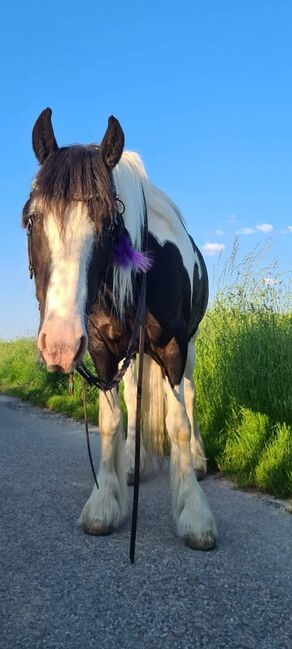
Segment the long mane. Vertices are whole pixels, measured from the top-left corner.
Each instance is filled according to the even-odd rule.
[[[144,195],[147,206],[148,218],[156,218],[164,220],[170,230],[177,229],[178,221],[182,226],[184,222],[181,213],[169,197],[149,181],[141,158],[136,152],[124,151],[118,164],[113,171],[113,179],[118,196],[123,202],[125,206],[124,219],[125,225],[130,235],[133,247],[137,250],[141,250],[144,221]],[[119,315],[122,319],[125,308],[133,303],[133,278],[131,270],[114,268],[113,294],[114,304]]]

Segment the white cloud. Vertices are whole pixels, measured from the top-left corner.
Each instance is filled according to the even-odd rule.
[[[229,218],[228,221],[228,223],[236,223],[237,221],[236,215],[232,213]]]
[[[212,256],[214,256],[218,254],[224,250],[225,249],[225,245],[220,243],[214,242],[215,243],[207,242],[206,242],[203,247],[203,249],[207,255]]]
[[[265,223],[256,226],[256,229],[264,233],[268,233],[272,232],[273,228],[274,227],[270,224],[265,224]]]
[[[292,233],[292,226],[287,226],[287,229],[281,229],[280,232],[282,234]]]
[[[255,232],[255,229],[247,227],[243,228],[242,228],[236,231],[236,235],[237,234],[249,235]]]
[[[223,236],[224,234],[224,233],[221,229],[217,229],[216,231],[215,229],[215,234],[218,236]]]

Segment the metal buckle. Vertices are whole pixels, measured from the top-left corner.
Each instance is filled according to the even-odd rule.
[[[29,267],[28,265],[30,279],[33,279],[34,273],[34,269],[32,263],[31,241],[31,237],[33,224],[33,218],[31,215],[28,219],[27,227],[26,229],[28,240],[28,247]]]
[[[121,199],[120,199],[118,195],[116,195],[115,198],[117,204],[117,208],[118,212],[121,216],[124,214],[125,210],[125,205]],[[119,206],[121,206],[121,209],[119,209]]]

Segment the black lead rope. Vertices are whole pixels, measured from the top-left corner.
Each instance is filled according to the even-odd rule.
[[[135,454],[134,477],[133,500],[131,529],[130,550],[129,556],[132,564],[134,563],[137,528],[139,496],[140,468],[141,427],[142,392],[143,378],[143,363],[145,340],[145,329],[146,299],[146,273],[142,277],[141,290],[139,300],[139,315],[140,319],[139,336],[139,364],[137,385],[136,406],[135,439]],[[88,423],[85,381],[105,391],[111,389],[117,385],[126,371],[128,365],[126,362],[121,369],[121,376],[116,375],[110,385],[101,387],[100,380],[89,372],[85,366],[79,366],[76,368],[78,372],[83,378],[83,395],[84,417],[85,429],[87,446],[90,464],[96,486],[99,489],[93,462],[90,443]]]
[[[85,429],[87,446],[88,453],[90,464],[97,489],[99,489],[99,487],[96,476],[91,450],[89,434],[88,423],[87,409],[86,390],[85,379],[83,379],[83,383],[82,390],[83,396],[84,418]]]
[[[137,530],[139,498],[140,474],[140,460],[141,438],[141,421],[142,399],[143,373],[144,343],[145,345],[145,327],[143,322],[140,327],[139,342],[139,365],[137,386],[136,407],[135,445],[134,487],[131,531],[130,552],[130,560],[133,565],[135,559],[135,554]],[[84,420],[87,448],[89,460],[92,472],[97,489],[99,489],[93,462],[89,436],[87,411],[86,392],[85,378],[83,378],[82,392],[83,400]],[[146,281],[143,281],[142,291],[146,293]]]
[[[84,414],[85,428],[88,452],[90,463],[96,486],[99,488],[92,458],[88,427],[88,421],[86,403],[86,390],[85,381],[90,385],[97,387],[105,392],[112,389],[118,385],[125,373],[135,352],[136,348],[137,335],[139,330],[139,363],[136,402],[135,443],[134,489],[133,494],[132,521],[131,526],[130,553],[129,553],[131,564],[133,564],[135,559],[135,552],[137,528],[139,496],[140,468],[141,426],[142,392],[143,374],[143,361],[145,342],[146,289],[146,284],[147,274],[143,272],[141,280],[140,292],[134,324],[132,333],[124,360],[121,367],[110,383],[107,383],[90,372],[82,362],[76,368],[77,372],[83,377],[83,392]],[[143,250],[147,252],[148,242],[148,227],[147,208],[143,188],[142,188],[144,207],[144,227]]]
[[[140,471],[140,457],[141,435],[141,415],[142,395],[143,373],[143,359],[144,353],[145,331],[144,323],[140,326],[139,349],[139,364],[137,388],[136,407],[135,443],[135,455],[134,478],[133,507],[132,510],[131,538],[130,543],[130,560],[133,565],[135,558],[135,549],[137,528],[139,495]]]

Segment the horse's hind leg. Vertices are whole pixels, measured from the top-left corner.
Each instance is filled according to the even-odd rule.
[[[121,423],[121,415],[119,407],[117,390],[113,389],[111,393],[104,394],[100,391],[99,406],[99,424],[101,439],[101,456],[98,477],[99,490],[94,486],[92,493],[82,511],[78,522],[88,534],[104,535],[112,532],[119,525],[126,515],[127,505],[126,465],[125,461],[124,438]]]
[[[194,370],[195,366],[195,350],[194,341],[190,340],[188,347],[188,353],[184,376],[184,391],[186,411],[191,425],[191,453],[193,465],[196,472],[197,479],[200,480],[204,478],[207,472],[207,463],[204,449],[204,445],[196,418],[196,414],[194,410],[195,398]]]
[[[127,468],[128,484],[131,485],[134,483],[135,451],[135,439],[136,417],[136,407],[137,383],[135,361],[132,360],[124,377],[124,398],[127,409],[128,418],[126,448],[126,460]],[[140,475],[142,475],[145,469],[146,459],[146,452],[143,444],[143,440],[141,436],[140,455]]]
[[[194,549],[208,550],[215,546],[216,528],[212,514],[209,507],[207,499],[197,481],[192,462],[190,444],[191,433],[189,420],[185,409],[183,389],[183,380],[179,386],[172,388],[167,380],[164,380],[167,403],[166,425],[171,441],[171,474],[173,509],[178,532],[188,546]]]

